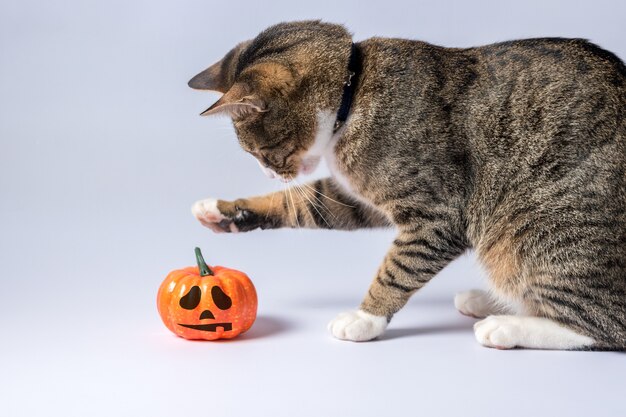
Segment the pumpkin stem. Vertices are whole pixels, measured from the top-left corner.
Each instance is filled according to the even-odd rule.
[[[200,272],[200,276],[203,276],[214,275],[214,272],[208,266],[203,258],[200,248],[196,247],[195,249],[195,253],[198,267]]]

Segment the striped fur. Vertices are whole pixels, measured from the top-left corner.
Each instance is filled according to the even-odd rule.
[[[350,315],[339,324],[380,317],[391,318],[415,292],[466,249],[474,248],[489,274],[493,305],[516,306],[509,310],[538,320],[520,320],[501,315],[481,327],[482,341],[501,326],[530,331],[532,341],[517,340],[519,346],[557,348],[626,349],[626,67],[615,55],[581,39],[538,39],[515,41],[467,49],[444,48],[417,41],[374,38],[358,43],[363,59],[363,71],[347,123],[331,139],[334,178],[317,181],[300,190],[229,202],[217,201],[218,213],[196,214],[211,226],[226,231],[244,231],[260,228],[295,227],[350,230],[358,228],[396,226],[398,233],[361,306],[362,313]],[[233,50],[210,74],[219,73],[214,84],[225,90],[242,82],[264,110],[233,119],[241,146],[284,179],[296,176],[320,128],[318,114],[335,114],[339,105],[352,38],[342,26],[315,22],[280,23]],[[280,66],[280,77],[268,77],[267,62]],[[571,339],[557,342],[546,336],[559,333]],[[536,341],[544,335],[545,345]]]

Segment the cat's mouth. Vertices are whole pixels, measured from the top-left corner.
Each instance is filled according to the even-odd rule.
[[[287,183],[292,181],[296,176],[302,174],[307,175],[315,171],[320,162],[321,157],[317,156],[310,156],[302,159],[300,165],[299,169],[295,175],[284,174],[280,174],[271,168],[265,165],[259,161],[257,161],[261,169],[268,178],[273,179],[278,179],[283,182]]]
[[[271,179],[280,179],[281,181],[286,183],[291,181],[292,177],[286,177],[282,175],[279,174],[275,171],[269,167],[264,165],[259,161],[257,161],[261,169],[266,176]]]

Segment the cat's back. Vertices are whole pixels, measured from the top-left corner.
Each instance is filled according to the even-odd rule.
[[[577,38],[532,38],[502,42],[461,50],[478,54],[485,63],[491,67],[487,68],[493,70],[512,68],[535,70],[539,67],[550,70],[563,69],[569,69],[580,75],[590,74],[603,69],[606,75],[612,78],[613,83],[617,86],[622,85],[626,76],[626,68],[621,59],[614,54],[585,39]]]
[[[480,93],[505,85],[523,88],[527,91],[559,93],[559,89],[568,92],[570,97],[601,91],[614,97],[626,106],[626,67],[620,58],[614,54],[584,39],[576,38],[535,38],[510,41],[469,48],[453,48],[443,47],[416,40],[393,38],[371,38],[360,43],[366,52],[366,66],[365,75],[379,88],[383,87],[397,95],[404,96],[403,92],[412,93],[417,86],[421,92],[433,91],[451,100],[463,101],[473,94]]]
[[[511,117],[537,119],[551,112],[575,119],[593,118],[607,109],[615,118],[626,111],[626,66],[616,55],[584,39],[552,38],[523,39],[470,48],[447,48],[420,41],[394,38],[371,38],[361,43],[365,56],[363,95],[373,103],[384,102],[389,112],[400,113],[409,125],[411,116],[421,118],[423,112],[459,125],[469,121],[470,127],[485,122],[485,118],[493,121],[499,116],[511,123]],[[484,134],[493,136],[493,127]]]
[[[480,221],[485,225],[472,230],[475,241],[485,241],[484,233],[500,233],[512,224],[534,224],[538,234],[564,221],[564,213],[580,213],[585,222],[609,223],[614,226],[606,230],[599,228],[587,234],[600,234],[617,242],[624,238],[626,188],[626,66],[616,55],[583,39],[542,38],[506,42],[465,50],[477,57],[479,70],[477,83],[468,102],[465,134],[476,163],[473,192],[468,208],[475,225]],[[570,219],[574,230],[581,225]]]
[[[626,66],[617,56],[584,39],[538,38],[499,43],[460,51],[475,55],[478,60],[476,85],[467,101],[467,135],[478,154],[497,163],[518,159],[529,163],[533,167],[545,162],[546,155],[550,155],[550,160],[558,160],[563,164],[576,164],[582,160],[583,154],[602,152],[602,148],[609,142],[615,145],[605,148],[613,153],[611,159],[624,160],[626,155],[618,156],[626,150]]]
[[[584,97],[601,95],[608,100],[607,105],[622,106],[626,105],[626,66],[616,55],[584,39],[550,38],[536,38],[504,42],[460,51],[460,54],[468,53],[477,57],[479,63],[477,69],[481,82],[482,92],[504,86],[511,90],[525,91],[528,95],[540,100],[561,99],[562,103],[579,101]]]

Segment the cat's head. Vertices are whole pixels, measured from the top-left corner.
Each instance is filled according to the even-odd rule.
[[[351,49],[351,36],[343,26],[313,21],[280,23],[269,28],[250,41],[240,43],[217,62],[191,79],[188,85],[194,89],[219,91],[224,95],[201,115],[224,114],[231,116],[241,147],[256,157],[263,171],[269,176],[289,180],[301,173],[311,172],[316,166],[325,147],[318,142],[330,139],[330,134],[320,133],[320,129],[328,131],[328,118],[335,115],[340,104],[347,64]]]

